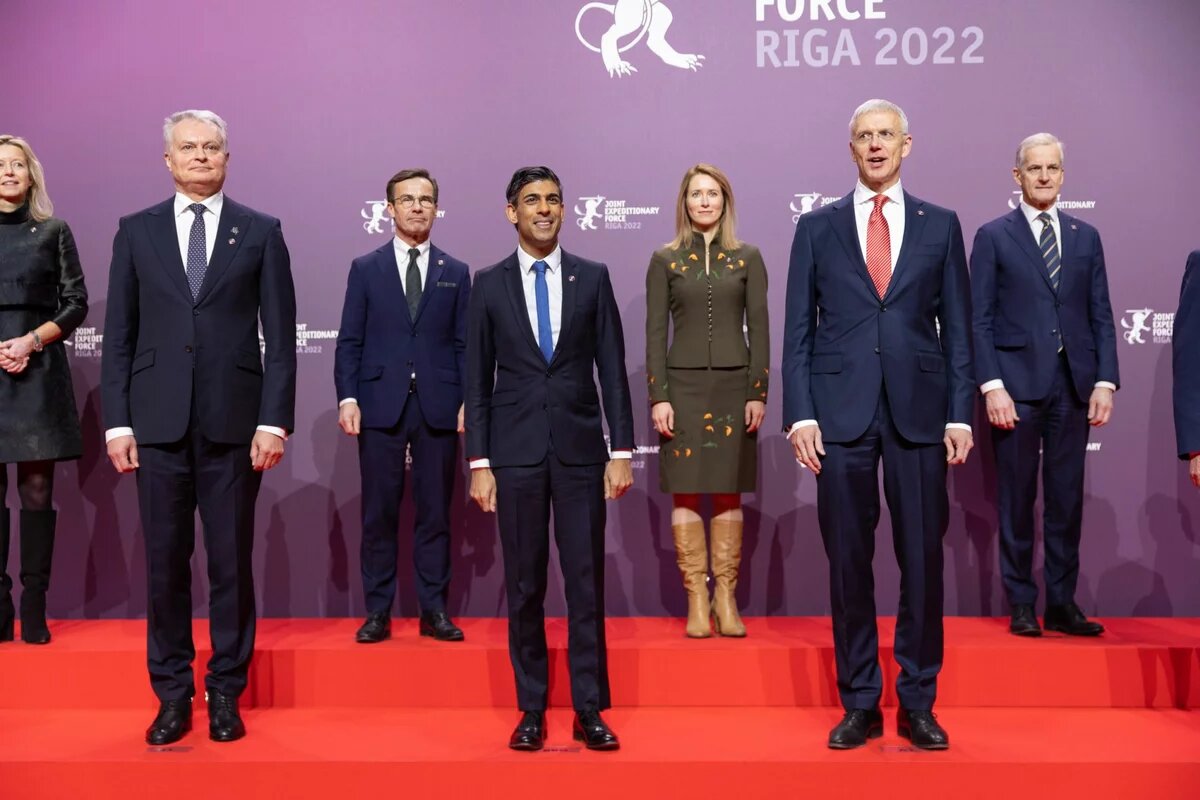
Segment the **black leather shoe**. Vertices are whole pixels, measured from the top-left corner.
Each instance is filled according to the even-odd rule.
[[[1037,637],[1042,636],[1042,631],[1032,605],[1019,604],[1012,606],[1011,612],[1010,632],[1016,636]]]
[[[440,641],[464,641],[463,631],[455,625],[445,611],[435,611],[420,614],[419,632],[421,636],[428,636]]]
[[[246,730],[238,710],[238,701],[236,697],[227,696],[216,692],[208,692],[209,734],[211,740],[219,742],[230,742],[235,741],[245,736]]]
[[[897,732],[901,737],[909,739],[914,747],[929,750],[944,750],[949,748],[949,738],[947,733],[937,722],[933,711],[917,710],[909,710],[901,708],[897,715]]]
[[[602,719],[598,711],[586,710],[577,713],[573,723],[573,739],[584,742],[586,748],[592,750],[607,751],[618,750],[620,746],[618,738]]]
[[[356,643],[376,643],[384,641],[390,638],[391,634],[390,615],[385,612],[377,612],[368,615],[366,620],[356,633]]]
[[[1078,606],[1074,602],[1064,605],[1048,605],[1045,613],[1044,622],[1046,630],[1061,632],[1068,635],[1093,637],[1102,634],[1105,629],[1103,625],[1097,622],[1089,621]]]
[[[158,713],[154,720],[145,733],[145,739],[148,744],[156,746],[167,745],[177,741],[192,729],[192,709],[191,698],[178,700],[170,700],[162,702]]]
[[[846,712],[840,723],[831,730],[828,741],[828,747],[832,749],[853,749],[866,744],[868,740],[882,736],[883,728],[883,720],[881,710],[876,709],[852,709]]]
[[[545,726],[544,713],[537,711],[526,711],[510,737],[509,748],[514,750],[525,751],[537,751],[543,749],[545,737]]]

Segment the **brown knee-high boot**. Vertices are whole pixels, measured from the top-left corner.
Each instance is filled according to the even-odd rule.
[[[707,584],[708,556],[705,539],[705,529],[702,521],[691,521],[672,525],[678,565],[682,575],[683,583],[688,595],[688,614],[686,626],[686,636],[693,638],[706,638],[712,635],[710,623],[710,602]]]
[[[715,518],[711,522],[712,567],[715,583],[713,609],[718,634],[730,637],[746,637],[746,629],[738,613],[735,595],[741,558],[743,521]]]

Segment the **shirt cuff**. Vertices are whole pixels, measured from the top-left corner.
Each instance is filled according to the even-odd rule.
[[[256,430],[273,434],[286,441],[288,437],[286,431],[282,428],[265,425],[258,425]]]
[[[813,419],[806,419],[795,422],[787,431],[787,436],[789,437],[796,431],[801,428],[817,425],[817,420]]]
[[[106,444],[117,438],[125,436],[133,436],[135,431],[130,427],[116,427],[105,431],[105,440]]]
[[[1114,392],[1117,391],[1117,386],[1113,383],[1106,381],[1096,381],[1093,388],[1103,388],[1108,389]]]
[[[971,432],[972,428],[970,424],[949,422],[945,425],[946,430],[956,429]]]
[[[339,408],[344,405],[352,403],[357,405],[358,403],[357,399],[353,397],[350,397],[340,400],[338,404]]]
[[[980,387],[981,394],[985,395],[991,391],[997,389],[1004,389],[1004,382],[1000,379],[995,379],[983,383]]]
[[[486,458],[482,458],[480,459],[475,459],[469,460],[469,468],[473,470],[476,469],[490,469],[490,459]]]
[[[615,450],[610,452],[610,460],[630,460],[632,457],[632,451],[628,450]]]

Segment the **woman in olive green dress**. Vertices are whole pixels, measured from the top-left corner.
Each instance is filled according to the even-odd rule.
[[[735,593],[741,557],[743,517],[740,494],[756,491],[757,432],[764,418],[768,381],[769,347],[766,270],[758,249],[736,239],[734,199],[728,177],[713,165],[699,164],[686,171],[678,196],[675,239],[652,255],[647,275],[646,363],[652,421],[660,437],[660,488],[673,495],[672,527],[678,562],[688,596],[687,635],[696,639],[711,636],[710,611],[720,635],[740,637],[747,634],[736,607]],[[701,508],[702,496],[712,495],[711,564],[715,588],[710,602],[707,584],[709,554]]]

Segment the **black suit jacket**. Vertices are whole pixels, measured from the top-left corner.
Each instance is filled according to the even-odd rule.
[[[187,432],[194,395],[200,432],[212,442],[249,443],[258,424],[293,430],[296,374],[295,335],[295,299],[289,256],[278,220],[236,203],[225,196],[214,247],[199,296],[193,301],[181,258],[174,216],[174,198],[121,219],[115,239],[109,277],[102,374],[104,427],[132,427],[139,444],[161,444],[180,440]],[[260,355],[259,320],[264,344]]]
[[[632,409],[626,372],[622,326],[606,266],[562,252],[563,305],[559,339],[552,359],[548,365],[534,335],[522,287],[519,262],[515,254],[477,274],[471,293],[468,318],[466,409],[466,451],[469,459],[489,458],[492,467],[537,465],[546,457],[552,439],[554,453],[563,463],[579,465],[604,463],[609,457],[601,421],[601,400],[608,423],[612,449],[633,449]]]

